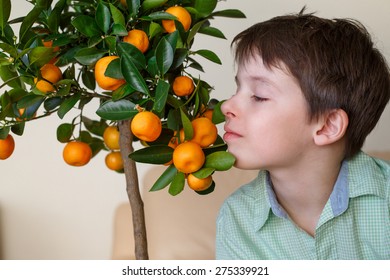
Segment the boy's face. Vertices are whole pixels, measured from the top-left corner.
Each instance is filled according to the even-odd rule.
[[[307,107],[303,94],[297,82],[286,70],[273,67],[269,68],[264,66],[261,57],[257,56],[244,63],[239,63],[236,79],[237,87],[236,94],[222,104],[222,111],[226,118],[224,139],[228,145],[228,149],[236,158],[236,167],[244,169],[268,169],[283,168],[298,163],[309,149],[314,146],[313,139],[313,133],[315,133],[315,124],[309,121]]]

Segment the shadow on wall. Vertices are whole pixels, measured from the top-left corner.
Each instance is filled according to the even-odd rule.
[[[228,171],[215,173],[213,177],[216,184],[215,192],[205,196],[199,195],[186,186],[182,193],[176,196],[170,196],[167,188],[156,192],[149,192],[149,190],[166,167],[155,166],[144,177],[145,186],[140,186],[144,202],[149,254],[150,259],[168,259],[172,260],[189,259],[215,259],[215,223],[220,206],[227,196],[240,186],[256,177],[258,171],[243,171],[234,168]],[[134,247],[131,211],[128,202],[118,206],[115,216],[113,252],[112,259],[134,259]]]

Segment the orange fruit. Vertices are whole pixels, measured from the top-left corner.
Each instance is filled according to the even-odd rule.
[[[203,148],[207,147],[214,143],[216,140],[218,135],[218,131],[216,125],[208,118],[204,117],[200,117],[195,119],[191,122],[193,129],[193,137],[190,141],[198,144]]]
[[[186,173],[192,173],[200,169],[203,165],[205,160],[205,156],[201,147],[197,143],[191,142],[185,142],[178,145],[175,149],[173,153],[173,163],[177,169],[181,172]]]
[[[106,157],[105,158],[105,163],[107,167],[111,170],[118,171],[123,169],[124,167],[123,161],[121,155],[122,154],[118,151],[115,151],[108,153]]]
[[[53,52],[56,52],[60,51],[60,47],[58,46],[52,47],[54,46],[51,45],[53,45],[53,41],[51,40],[47,41],[42,41],[43,45],[48,48],[52,48],[53,47]]]
[[[203,191],[207,189],[211,186],[213,180],[211,175],[205,178],[203,178],[201,179],[192,174],[188,174],[187,179],[187,183],[189,187],[195,191]]]
[[[105,144],[107,147],[108,148],[112,150],[119,150],[120,148],[119,140],[120,138],[120,133],[117,127],[115,126],[108,126],[104,131],[103,135],[103,139]]]
[[[159,117],[153,113],[148,111],[144,111],[136,114],[133,118],[131,122],[131,130],[134,135],[139,139],[148,142],[152,142],[156,140],[160,135],[162,131],[162,125],[161,121]]]
[[[3,160],[4,160],[10,157],[12,154],[14,150],[15,146],[15,142],[13,136],[10,134],[9,133],[5,139],[0,139],[0,159]]]
[[[106,76],[105,73],[106,70],[111,61],[120,58],[117,56],[111,55],[113,56],[107,56],[99,59],[95,65],[95,79],[101,89],[113,91],[115,90],[125,83],[125,79],[117,79],[110,77]]]
[[[126,7],[127,7],[127,4],[126,0],[120,0],[121,4]]]
[[[210,120],[212,120],[213,113],[213,109],[207,109],[206,111],[202,113],[202,117],[205,117],[209,119]]]
[[[128,32],[128,35],[123,38],[123,41],[133,45],[139,49],[142,53],[145,53],[147,50],[149,46],[149,39],[147,34],[142,30],[137,29],[133,29]]]
[[[53,64],[48,63],[41,67],[40,70],[41,78],[36,77],[35,79],[34,77],[34,82],[36,86],[37,89],[44,93],[53,92],[55,91],[55,87],[53,85],[60,81],[62,78],[62,73],[59,67]]]
[[[188,31],[190,28],[192,20],[191,17],[190,13],[184,8],[180,6],[175,6],[167,9],[165,12],[173,15],[176,16],[178,21],[182,24],[185,31]],[[175,31],[176,30],[175,21],[173,20],[162,20],[162,24],[167,33],[171,33]]]
[[[53,41],[51,40],[47,41],[42,41],[44,46],[48,48],[53,48],[53,54],[54,52],[58,52],[60,51],[60,47],[58,46],[53,47],[52,44],[53,46]],[[49,64],[54,64],[58,59],[57,57],[53,57],[48,63]]]
[[[175,78],[172,87],[174,94],[181,97],[190,95],[194,90],[194,85],[193,81],[190,77],[186,76],[179,76]]]
[[[72,166],[81,166],[85,165],[89,162],[92,157],[92,150],[88,144],[83,142],[78,141],[74,141],[72,142],[68,142],[65,146],[63,150],[63,158],[66,163]]]

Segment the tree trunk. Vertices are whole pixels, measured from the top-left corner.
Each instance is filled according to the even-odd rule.
[[[138,176],[137,174],[136,163],[127,156],[133,151],[133,136],[130,129],[130,120],[119,121],[120,141],[120,146],[121,154],[124,164],[124,169],[126,181],[126,189],[132,213],[135,248],[135,256],[137,260],[148,260],[147,238],[143,202],[140,194]]]

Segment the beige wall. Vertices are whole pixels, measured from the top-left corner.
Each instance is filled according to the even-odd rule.
[[[66,165],[62,159],[62,145],[56,141],[56,128],[61,122],[56,116],[27,124],[24,137],[16,137],[16,149],[13,156],[8,161],[0,161],[0,258],[11,259],[107,259],[111,257],[113,216],[116,206],[126,201],[124,177],[106,169],[104,163],[104,153],[98,155],[87,167],[75,168]],[[225,34],[228,40],[220,40],[207,37],[199,38],[196,45],[199,49],[212,47],[224,62],[223,66],[213,65],[205,62],[206,73],[201,76],[215,87],[215,96],[220,99],[226,98],[235,91],[233,65],[229,48],[230,41],[235,34],[254,23],[277,15],[299,11],[306,3],[308,12],[316,11],[318,15],[328,17],[352,17],[361,20],[373,34],[379,46],[390,60],[390,33],[388,33],[390,4],[389,0],[308,0],[304,1],[292,0],[270,0],[266,1],[252,0],[228,0],[220,2],[218,9],[238,8],[247,15],[247,19],[238,19],[230,20],[219,18],[213,22],[214,26],[219,27]],[[365,148],[379,150],[390,149],[390,133],[388,129],[390,118],[390,109],[388,107],[376,129],[368,139]],[[19,16],[31,6],[25,0],[12,0],[14,6],[12,18]],[[151,166],[139,164],[139,174],[141,185]],[[96,104],[92,104],[89,109],[90,117],[94,115]],[[73,117],[69,115],[65,121],[69,121]]]

